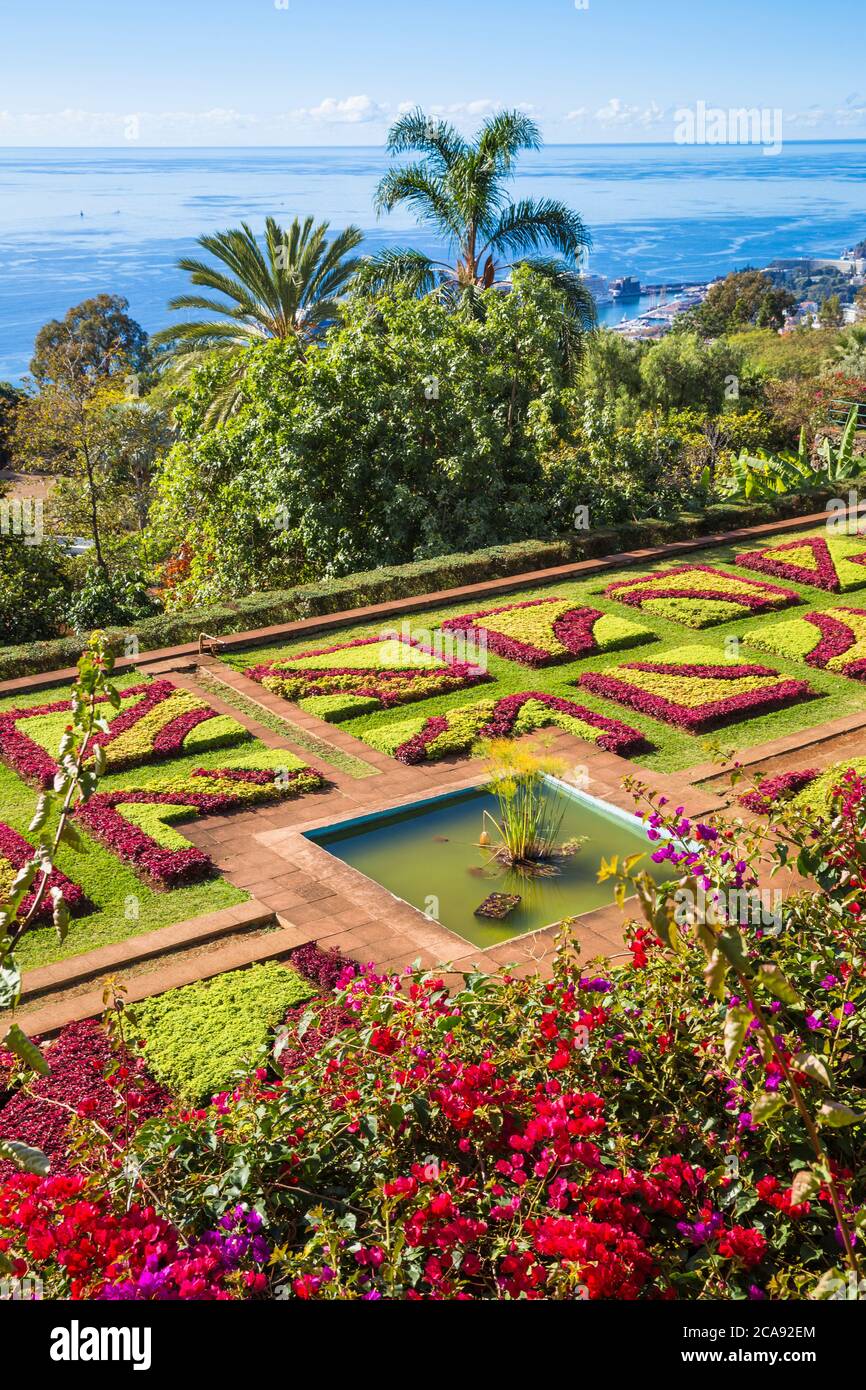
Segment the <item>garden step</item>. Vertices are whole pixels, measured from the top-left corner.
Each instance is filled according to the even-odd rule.
[[[225,936],[236,935],[275,922],[274,910],[254,898],[246,902],[151,932],[142,934],[65,960],[23,972],[21,1002],[23,1006],[43,996],[72,988],[110,973],[117,973],[151,959],[168,956]]]
[[[137,976],[128,982],[125,997],[126,1003],[134,1003],[170,990],[255,964],[282,959],[298,946],[311,939],[308,931],[286,925],[281,922],[273,931],[252,940],[241,938],[229,942],[222,948],[206,956],[166,963],[154,970]],[[70,1023],[101,1015],[104,1010],[102,988],[93,988],[38,1007],[24,1007],[18,1011],[17,1020],[31,1037],[50,1038]]]

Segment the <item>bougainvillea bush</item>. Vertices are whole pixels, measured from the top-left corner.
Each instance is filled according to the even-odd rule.
[[[607,585],[604,591],[606,597],[639,608],[691,628],[700,629],[728,622],[737,617],[748,618],[758,613],[784,608],[802,601],[796,592],[771,583],[750,580],[707,565],[692,564],[621,579]]]
[[[866,783],[843,770],[826,815],[778,820],[769,855],[780,864],[792,853],[820,886],[791,895],[772,924],[730,905],[755,893],[760,840],[735,820],[691,823],[681,810],[635,786],[654,859],[671,867],[670,884],[654,886],[631,865],[607,865],[621,896],[637,888],[643,915],[628,927],[629,963],[582,961],[564,933],[551,978],[471,975],[451,991],[434,972],[381,976],[370,967],[336,977],[336,995],[291,1016],[280,1053],[206,1107],[171,1109],[137,1127],[124,1163],[97,1138],[74,1158],[84,1186],[58,1189],[51,1179],[14,1178],[0,1186],[0,1245],[6,1258],[78,1297],[377,1299],[782,1299],[832,1296],[849,1276],[860,1279],[866,1192],[862,1161],[866,1004],[860,926],[866,868]]]
[[[815,695],[807,681],[782,678],[777,670],[766,666],[738,661],[719,662],[717,651],[711,647],[693,646],[666,653],[663,660],[629,662],[604,673],[589,672],[580,677],[579,684],[592,692],[694,733],[719,727],[738,719],[769,711]]]
[[[407,764],[414,764],[468,751],[485,739],[517,737],[547,726],[554,726],[607,750],[626,756],[644,751],[649,746],[643,734],[623,723],[589,710],[573,701],[537,692],[522,692],[499,700],[482,700],[467,706],[449,710],[445,715],[424,717],[372,730],[365,736],[371,745]]]
[[[442,623],[442,630],[479,639],[499,655],[531,667],[538,668],[608,651],[618,650],[655,640],[655,635],[649,628],[594,608],[576,605],[573,598],[556,596],[522,601],[448,619]]]
[[[823,536],[803,536],[759,550],[740,553],[735,559],[738,565],[783,579],[833,592],[845,592],[866,586],[866,546],[862,537],[831,533]]]

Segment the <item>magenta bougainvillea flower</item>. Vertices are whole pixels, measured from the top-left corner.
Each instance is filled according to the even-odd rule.
[[[80,887],[58,870],[53,870],[48,877],[35,921],[51,921],[53,913],[53,892],[58,889],[71,914],[81,914],[90,910],[92,906]],[[32,858],[33,846],[9,826],[0,821],[0,880],[5,867],[9,876],[13,876]],[[33,906],[38,889],[34,887],[24,898],[19,908],[19,916],[26,916]]]

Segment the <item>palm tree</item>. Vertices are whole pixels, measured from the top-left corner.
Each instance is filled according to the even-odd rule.
[[[358,269],[359,261],[349,255],[363,239],[359,229],[351,225],[328,242],[329,223],[295,219],[286,231],[270,216],[265,223],[264,249],[249,226],[200,237],[197,244],[214,258],[216,265],[190,256],[179,259],[178,266],[190,275],[192,283],[223,296],[222,300],[201,294],[183,294],[169,301],[172,310],[202,310],[212,317],[178,323],[154,336],[153,345],[166,348],[165,358],[172,376],[182,379],[209,354],[217,353],[239,358],[242,350],[267,339],[295,339],[304,351],[339,314],[339,299]],[[222,420],[237,407],[238,384],[243,368],[240,359],[208,414]]]
[[[571,315],[581,329],[595,325],[595,303],[577,271],[577,259],[590,248],[591,238],[579,214],[554,199],[509,201],[506,185],[513,177],[519,152],[540,148],[541,138],[537,125],[520,111],[501,111],[484,122],[474,142],[466,141],[450,123],[428,119],[420,108],[397,121],[389,133],[387,147],[389,154],[420,153],[421,160],[392,168],[381,181],[376,196],[376,210],[389,212],[402,203],[414,210],[420,224],[432,229],[449,246],[450,261],[438,261],[414,249],[388,249],[365,262],[356,280],[359,288],[372,295],[404,284],[418,295],[435,293],[453,302],[473,298],[486,288],[509,288],[515,264],[528,263],[552,280],[565,294]],[[526,254],[542,250],[557,254],[528,259]]]

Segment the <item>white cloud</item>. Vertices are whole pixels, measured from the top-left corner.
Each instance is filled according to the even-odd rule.
[[[567,113],[566,120],[570,122],[582,122],[587,114],[587,108],[582,107],[571,110]]]
[[[326,98],[316,106],[311,108],[303,108],[294,114],[300,118],[330,124],[356,124],[373,122],[388,119],[388,107],[378,103],[366,95],[356,95],[341,100],[331,97]]]

